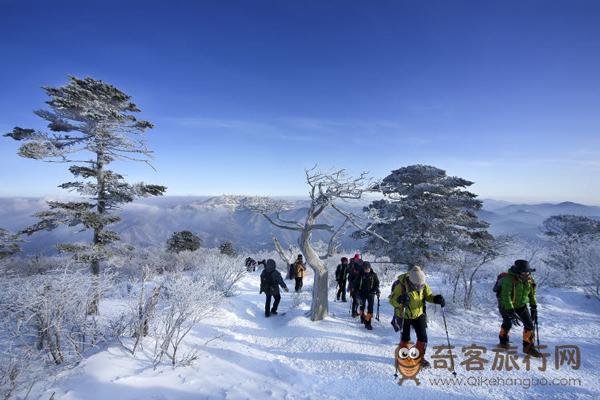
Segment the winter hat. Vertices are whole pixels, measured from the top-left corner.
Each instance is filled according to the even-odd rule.
[[[366,270],[367,268],[372,269],[370,262],[366,261],[363,264],[363,270]]]
[[[342,257],[341,260],[342,263],[346,263],[348,262],[348,258],[346,257]]]
[[[302,254],[298,254],[297,259],[303,259],[303,258]]]
[[[266,265],[265,270],[271,271],[276,269],[276,264],[274,260],[273,259],[269,259],[266,261]]]
[[[354,257],[355,260],[360,260],[361,258],[361,256],[359,252],[357,252]]]
[[[528,273],[533,272],[536,270],[531,268],[530,269],[529,262],[525,260],[519,259],[514,262],[513,270],[517,273]]]
[[[418,286],[420,285],[424,285],[426,281],[426,276],[425,274],[419,266],[414,266],[409,272],[408,276],[411,283]]]

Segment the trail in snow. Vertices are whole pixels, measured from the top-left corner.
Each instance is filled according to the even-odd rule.
[[[549,370],[543,373],[536,370],[540,360],[532,361],[532,371],[493,372],[489,366],[482,372],[468,372],[457,365],[458,377],[547,378],[574,377],[582,379],[582,386],[535,386],[528,389],[518,386],[433,386],[427,379],[452,377],[448,370],[430,369],[418,374],[422,384],[418,387],[411,381],[399,387],[394,379],[393,352],[399,338],[389,324],[393,310],[382,295],[380,322],[374,322],[374,331],[368,331],[349,315],[349,303],[330,302],[330,318],[319,322],[311,322],[304,314],[309,310],[311,282],[309,277],[297,305],[293,308],[294,294],[282,293],[280,312],[287,314],[266,319],[263,314],[264,296],[258,294],[259,281],[258,272],[246,276],[240,284],[238,296],[228,299],[219,315],[206,320],[192,332],[187,341],[188,348],[199,350],[199,359],[191,366],[172,368],[164,365],[154,371],[150,362],[143,354],[132,357],[117,346],[113,346],[86,359],[77,368],[63,373],[41,398],[48,398],[55,392],[55,399],[88,399],[92,400],[133,399],[389,399],[407,396],[411,399],[498,398],[532,399],[539,398],[600,398],[600,388],[597,367],[600,361],[598,304],[579,293],[566,290],[541,290],[539,295],[542,341],[552,349],[559,344],[574,344],[581,347],[583,363],[577,372],[567,367],[558,371],[553,370],[553,357],[549,363]],[[474,343],[492,348],[496,344],[499,324],[497,312],[490,308],[485,312],[447,313],[450,336],[461,361],[460,347]],[[446,344],[446,339],[439,307],[431,305],[428,309],[429,319],[429,357],[433,346]],[[520,329],[512,335],[520,353]],[[431,285],[436,293],[440,287],[433,278]],[[388,286],[381,293],[390,292]]]

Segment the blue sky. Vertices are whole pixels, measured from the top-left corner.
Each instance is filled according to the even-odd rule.
[[[351,174],[369,170],[373,177],[384,177],[393,169],[416,163],[431,164],[476,182],[472,190],[484,197],[522,201],[569,200],[600,205],[600,1],[341,1],[85,1],[0,1],[0,132],[9,132],[13,126],[44,127],[31,110],[44,107],[43,85],[63,85],[68,74],[106,80],[127,92],[156,126],[147,137],[156,155],[156,172],[143,165],[117,165],[132,179],[168,185],[170,195],[243,194],[301,195],[306,192],[303,169],[317,164],[323,168],[346,168]],[[65,166],[22,159],[15,155],[17,143],[0,137],[0,196],[59,195],[58,184],[68,179]]]

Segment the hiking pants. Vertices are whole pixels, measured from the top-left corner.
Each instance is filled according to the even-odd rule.
[[[302,289],[303,285],[303,277],[296,277],[295,280],[295,291],[298,292]]]
[[[513,309],[517,315],[521,320],[525,331],[534,331],[534,325],[529,311],[527,305],[521,307]],[[500,336],[508,338],[509,332],[512,326],[512,322],[508,315],[508,311],[500,307],[499,310],[502,317],[501,332]]]
[[[426,330],[427,326],[427,321],[426,316],[427,315],[423,314],[415,319],[404,318],[402,330],[401,341],[406,342],[410,341],[411,335],[410,331],[411,325],[414,329],[417,337],[417,341],[427,343],[427,334]]]
[[[342,301],[346,302],[346,281],[345,279],[343,280],[338,281],[338,289],[336,297],[339,301],[341,296]]]
[[[273,295],[267,294],[269,295],[266,295],[265,309],[265,313],[269,313],[272,311],[277,311],[277,309],[281,299],[281,294],[277,293]],[[273,296],[274,300],[273,306],[271,309],[271,299]]]
[[[373,294],[367,294],[369,295],[361,296],[360,307],[361,312],[364,313],[366,307],[368,315],[369,314],[373,314],[374,304],[374,299],[375,295]]]

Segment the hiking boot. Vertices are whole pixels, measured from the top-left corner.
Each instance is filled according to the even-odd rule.
[[[542,354],[536,349],[535,348],[533,344],[528,343],[524,342],[523,345],[523,352],[528,355],[535,358],[541,358]]]
[[[342,299],[342,302],[346,303],[348,301],[346,299]]]
[[[510,348],[510,344],[507,342],[501,342],[496,346],[499,348],[505,349],[509,349]]]
[[[424,358],[423,358],[421,362],[421,368],[424,369],[430,368],[431,366],[430,362]]]
[[[352,311],[352,317],[355,318],[359,315],[358,314],[356,311]]]
[[[278,315],[277,311],[273,310],[269,313],[272,315]]]
[[[373,330],[373,328],[370,322],[366,322],[365,324],[365,328],[368,330]]]

